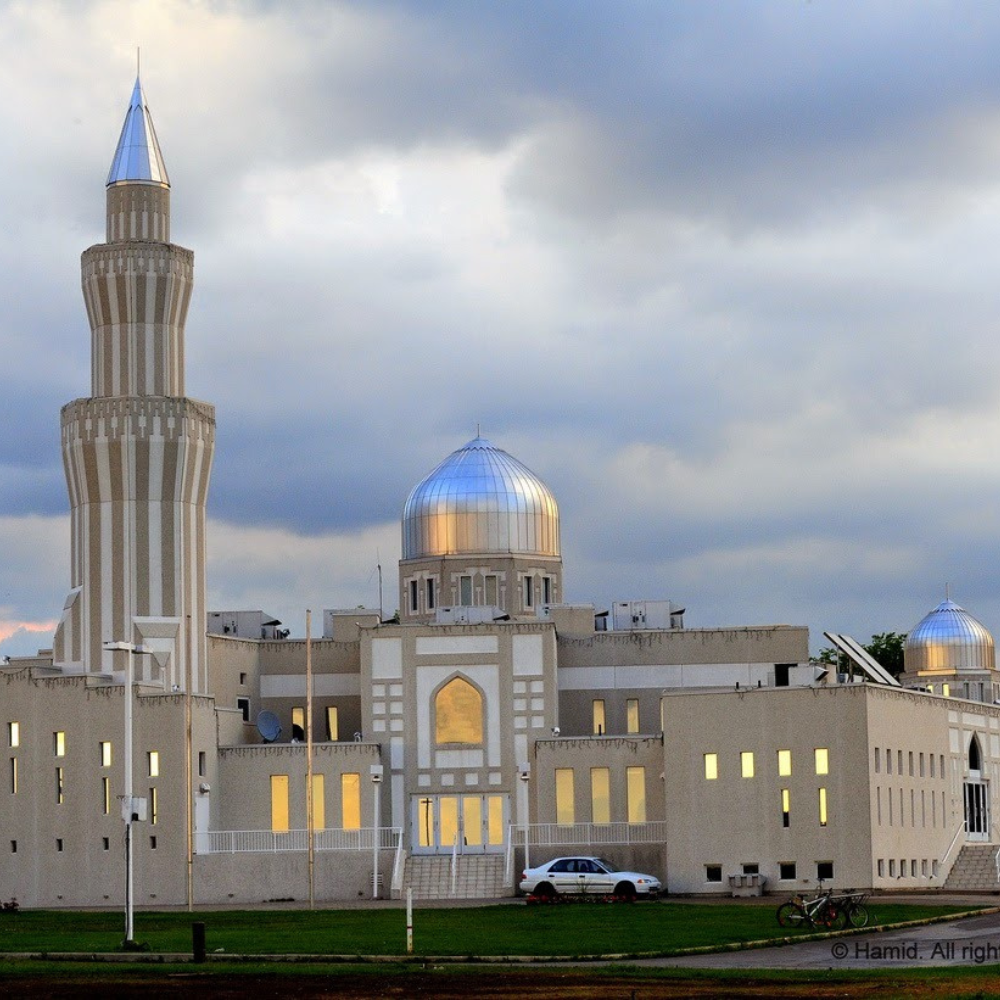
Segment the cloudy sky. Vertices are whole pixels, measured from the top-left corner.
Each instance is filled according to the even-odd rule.
[[[485,435],[539,473],[559,498],[568,600],[671,599],[687,605],[689,626],[804,622],[818,649],[824,628],[856,634],[908,629],[951,588],[952,596],[1000,634],[1000,274],[1000,7],[979,2],[520,2],[48,2],[0,4],[0,283],[1,309],[0,654],[46,647],[69,585],[67,499],[59,448],[59,406],[89,391],[89,331],[79,289],[79,252],[104,238],[104,184],[142,50],[142,78],[173,186],[173,238],[196,252],[196,290],[187,327],[187,392],[217,405],[217,447],[210,499],[209,594],[212,608],[266,608],[302,635],[305,609],[378,604],[377,560],[385,567],[385,607],[394,609],[399,512],[410,487],[481,424]]]

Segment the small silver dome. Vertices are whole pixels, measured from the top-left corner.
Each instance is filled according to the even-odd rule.
[[[558,506],[552,494],[536,475],[507,453],[481,437],[477,437],[447,457],[411,491],[403,511],[403,559],[474,553],[515,553],[559,557],[560,549]]]
[[[908,673],[931,671],[947,672],[995,669],[995,653],[993,637],[981,623],[961,607],[950,600],[945,600],[925,616],[908,635],[904,652],[905,668]]]

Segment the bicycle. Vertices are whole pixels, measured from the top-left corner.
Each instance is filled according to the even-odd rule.
[[[832,888],[811,898],[807,898],[800,894],[779,906],[776,914],[779,925],[783,927],[819,926],[830,929],[842,926],[845,919],[845,912],[837,905]]]
[[[866,904],[869,897],[868,893],[846,890],[843,895],[834,897],[845,918],[845,922],[856,928],[862,928],[868,925],[870,917]]]

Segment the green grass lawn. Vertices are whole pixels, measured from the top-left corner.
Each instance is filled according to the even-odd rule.
[[[791,932],[778,926],[772,906],[675,904],[658,902],[629,905],[592,904],[536,906],[514,905],[452,909],[414,909],[414,946],[417,955],[546,955],[573,956],[658,952],[790,936]],[[136,913],[135,940],[148,944],[152,952],[191,952],[193,920],[205,922],[207,951],[234,954],[397,955],[405,954],[405,910],[373,909],[298,911],[274,910],[185,913]],[[23,911],[16,914],[0,914],[0,952],[110,952],[119,948],[124,922],[119,912]],[[884,924],[958,912],[960,908],[876,903],[872,908],[873,922]]]

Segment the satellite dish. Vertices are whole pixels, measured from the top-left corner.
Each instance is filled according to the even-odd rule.
[[[258,715],[256,725],[259,733],[265,743],[272,743],[278,740],[282,731],[278,717],[273,713],[269,711],[261,711]]]

